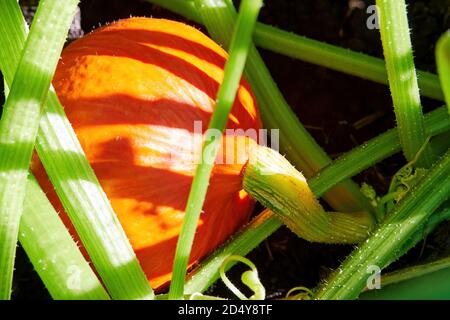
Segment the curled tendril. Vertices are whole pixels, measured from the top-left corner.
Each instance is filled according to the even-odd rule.
[[[301,286],[300,286],[292,288],[288,291],[285,297],[285,299],[290,300],[311,300],[314,298],[312,298],[314,294],[313,293],[309,288]],[[295,294],[292,294],[296,292],[299,292]]]
[[[376,191],[369,185],[364,183],[361,188],[361,190],[375,208],[377,219],[379,222],[384,218],[385,214],[391,210],[393,206],[403,198],[417,182],[419,180],[423,177],[427,170],[427,169],[414,167],[430,140],[429,136],[416,154],[413,159],[400,169],[393,177],[390,184],[388,192],[382,197],[377,196]]]
[[[418,160],[428,144],[430,140],[430,137],[428,137],[424,143],[418,151],[412,160],[410,161],[397,172],[394,176],[391,182],[389,189],[389,194],[395,194],[393,201],[392,201],[390,207],[392,207],[394,199],[396,202],[400,201],[403,197],[412,187],[419,180],[423,177],[427,170],[423,168],[416,168],[415,165]]]
[[[256,266],[248,259],[242,256],[232,255],[226,259],[222,264],[219,270],[220,276],[225,285],[241,300],[261,300],[265,299],[265,289],[260,280]],[[241,262],[247,265],[251,269],[244,272],[241,277],[241,281],[255,293],[252,296],[248,298],[232,283],[226,275],[225,271],[227,266],[231,262],[237,262],[235,261]]]

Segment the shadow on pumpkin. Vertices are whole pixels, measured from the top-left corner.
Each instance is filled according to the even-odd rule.
[[[149,44],[182,51],[191,55],[199,57],[208,62],[215,65],[220,68],[224,67],[226,61],[225,54],[221,54],[207,46],[203,44],[172,33],[153,30],[137,29],[139,28],[127,30],[123,29],[117,30],[105,30],[95,36],[99,37],[103,37],[103,36],[107,38],[112,37],[115,39],[119,38],[124,41],[130,41],[142,44]],[[85,38],[90,36],[93,34],[89,34]]]
[[[220,71],[227,60],[220,53],[220,47],[215,51],[202,44],[165,32],[138,29],[128,30],[109,30],[95,32],[71,44],[65,49],[54,80],[54,85],[59,98],[102,187],[107,195],[153,287],[159,288],[169,281],[175,249],[194,172],[195,165],[183,170],[164,165],[158,166],[146,162],[146,157],[153,156],[164,162],[164,152],[172,148],[176,153],[189,148],[183,138],[192,136],[195,121],[203,121],[202,131],[207,128],[222,75]],[[241,165],[213,171],[206,199],[194,242],[190,263],[195,262],[213,250],[248,220],[254,202],[242,192]],[[246,96],[239,95],[233,106],[228,128],[259,129],[260,124],[253,98],[249,92]],[[62,214],[64,210],[41,165],[35,158],[33,171],[55,208]],[[58,160],[57,166],[75,166],[80,156],[70,151],[52,150],[47,157]],[[74,170],[65,170],[57,177],[63,181],[72,179],[90,181],[87,173]],[[83,56],[99,57],[94,63],[94,69],[81,71],[65,69],[71,67],[90,68],[81,63]],[[65,214],[60,215],[74,236],[74,228]],[[202,61],[204,70],[195,65],[192,59]],[[183,139],[175,141],[169,139],[176,133]],[[168,141],[160,141],[163,130]],[[154,150],[155,146],[164,150],[159,154]],[[246,91],[250,91],[249,85],[242,81]],[[142,64],[151,65],[148,70]],[[136,78],[133,72],[139,72]],[[101,72],[101,77],[94,77]]]
[[[226,59],[214,51],[195,42],[187,40],[169,33],[165,33],[146,30],[133,29],[135,30],[123,30],[103,31],[100,33],[93,33],[70,44],[62,54],[63,63],[66,59],[84,56],[107,56],[119,58],[126,58],[141,62],[146,64],[153,65],[171,73],[207,94],[210,99],[215,100],[219,84],[218,80],[191,62],[186,59],[190,55],[201,61],[203,60],[216,66],[223,69]],[[153,47],[159,44],[179,50],[176,54],[163,51],[163,49],[158,47]],[[117,45],[118,41],[119,36],[121,45]],[[214,68],[206,68],[212,72]],[[136,38],[140,42],[135,42]]]
[[[102,153],[95,159],[89,159],[98,179],[109,199],[135,251],[137,256],[153,287],[159,288],[169,281],[173,258],[186,203],[193,177],[166,170],[134,165],[134,151],[127,139],[121,139],[119,148],[115,138],[100,147]],[[246,196],[242,197],[239,193],[241,187],[240,171],[230,171],[229,175],[223,173],[213,174],[196,235],[190,261],[191,264],[205,256],[230,236],[238,228],[248,220],[254,202]],[[79,240],[78,236],[42,167],[35,155],[32,170],[50,200],[75,239]],[[80,179],[89,181],[87,177],[72,171],[67,171],[58,179],[67,180]],[[65,151],[53,151],[52,157],[62,157],[67,159],[78,155]],[[83,254],[87,257],[86,249],[82,247]]]
[[[97,125],[149,125],[186,130],[193,134],[195,130],[195,121],[202,121],[202,133],[206,132],[212,112],[203,110],[193,104],[183,103],[168,99],[162,99],[148,100],[127,95],[120,94],[98,97],[81,98],[74,100],[70,100],[63,97],[60,99],[62,104],[65,105],[65,112],[75,130],[83,127]],[[253,128],[259,129],[261,126],[256,116],[243,107],[239,99],[236,99],[231,111],[231,116],[227,124],[227,128],[232,129],[241,129],[245,130]]]
[[[163,84],[165,88],[143,90],[140,97],[124,94],[107,94],[99,96],[82,97],[78,96],[73,100],[60,95],[61,103],[65,106],[77,105],[76,111],[66,107],[66,113],[74,126],[111,123],[152,124],[193,130],[195,120],[200,120],[204,122],[203,129],[207,127],[220,83],[217,75],[213,77],[189,61],[150,45],[159,45],[176,49],[223,68],[226,60],[215,51],[197,43],[172,34],[154,31],[142,30],[114,30],[91,34],[71,44],[64,52],[60,68],[65,64],[70,64],[80,56],[110,56],[116,58],[125,58],[156,66],[162,70],[169,72],[174,79],[181,79],[198,89],[200,94],[194,95],[190,86],[180,85],[172,88],[167,79],[148,78],[148,85]],[[231,112],[234,119],[239,119],[239,123],[229,123],[229,128],[238,128],[247,129],[252,127],[245,124],[250,123],[254,126],[257,117],[256,107],[247,106],[242,97],[238,95]],[[65,86],[65,91],[76,91],[72,81],[68,81],[57,72],[54,80],[54,84],[57,91]],[[140,87],[144,85],[141,78],[134,83],[135,78],[131,75],[124,75],[129,82],[128,86]],[[241,81],[241,85],[250,96],[252,103],[256,102],[250,91],[250,87],[245,81]],[[112,62],[99,70],[107,75],[116,64]],[[177,94],[177,100],[171,99],[166,93],[164,97],[157,97],[164,90]],[[107,78],[108,87],[114,85],[114,71],[112,76]],[[121,46],[115,45],[119,36],[123,41]],[[204,94],[211,100],[205,101],[200,95]]]

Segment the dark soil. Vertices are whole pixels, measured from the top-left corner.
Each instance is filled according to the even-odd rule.
[[[388,87],[289,58],[267,51],[261,50],[263,57],[280,89],[302,122],[328,153],[334,157],[394,126],[392,104]],[[258,20],[293,32],[340,46],[382,57],[382,51],[378,31],[366,28],[367,13],[364,9],[375,1],[345,0],[267,0]],[[311,244],[295,236],[285,228],[281,228],[248,256],[257,266],[270,298],[282,296],[291,288],[297,286],[313,287],[345,258],[353,247]],[[434,46],[439,36],[450,27],[449,10],[450,0],[413,1],[409,3],[409,13],[413,34],[412,38],[415,51],[415,61],[418,68],[435,72]],[[135,0],[91,0],[81,2],[81,26],[85,33],[105,23],[131,16],[151,16],[184,20],[180,17],[150,4]],[[444,223],[391,268],[397,268],[435,257],[449,250],[450,223]],[[46,299],[50,297],[33,270],[24,252],[19,247],[14,286],[14,299]],[[403,156],[397,155],[358,175],[355,180],[372,184],[381,195],[386,191],[390,178],[404,163]],[[208,293],[231,297],[222,284],[218,283]],[[442,104],[425,98],[423,102],[426,111]],[[243,269],[238,266],[230,272],[236,283]],[[354,124],[365,117],[372,117],[372,121],[360,128]]]

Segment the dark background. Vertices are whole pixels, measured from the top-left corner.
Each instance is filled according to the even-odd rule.
[[[388,87],[343,74],[266,51],[260,51],[281,91],[304,125],[331,156],[335,157],[386,130],[393,127],[395,123],[392,110],[392,104]],[[366,26],[367,13],[365,8],[375,1],[349,0],[266,0],[258,20],[302,35],[382,58],[382,50],[378,30],[369,30]],[[249,258],[257,265],[261,278],[270,298],[284,296],[289,289],[296,286],[313,287],[345,258],[353,247],[311,244],[295,236],[285,228],[281,228],[250,254]],[[439,36],[450,27],[450,0],[415,1],[411,0],[408,7],[416,67],[435,73],[434,47]],[[164,17],[192,23],[149,3],[137,0],[81,0],[81,30],[86,33],[103,24],[131,16]],[[436,230],[389,269],[401,267],[431,259],[449,252],[450,223],[443,223]],[[50,298],[22,249],[19,246],[14,281],[13,299],[46,299]],[[405,162],[400,154],[388,159],[355,177],[356,181],[370,183],[381,195],[386,192],[391,177]],[[224,286],[218,282],[207,293],[228,297],[232,297]],[[428,111],[443,104],[429,99],[423,99],[424,110]],[[230,273],[236,284],[244,268],[237,266]],[[355,122],[367,117],[373,119],[362,127],[355,126]],[[22,6],[36,1],[21,1]],[[72,35],[80,34],[80,30],[72,30]],[[27,9],[26,14],[30,15],[32,11]]]

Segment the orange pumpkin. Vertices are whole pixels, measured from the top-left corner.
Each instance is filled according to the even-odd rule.
[[[201,139],[195,139],[194,121],[202,121],[204,132],[214,109],[216,94],[223,77],[223,70],[227,55],[223,49],[197,29],[181,23],[161,19],[131,18],[108,25],[72,43],[64,50],[53,81],[58,96],[86,154],[123,227],[142,266],[153,288],[160,288],[170,280],[177,238],[183,221],[185,207],[196,165],[192,157],[198,154],[201,147]],[[231,164],[215,164],[202,214],[198,225],[190,260],[191,265],[210,252],[248,221],[254,202],[242,189],[241,173],[247,154],[236,154]],[[247,83],[242,81],[226,128],[259,129],[261,125],[253,96]],[[73,235],[77,237],[40,163],[35,160],[33,171]]]

